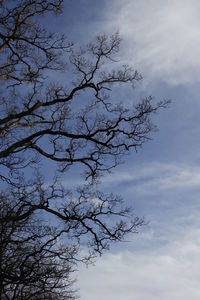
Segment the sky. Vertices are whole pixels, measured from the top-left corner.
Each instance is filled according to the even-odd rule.
[[[200,49],[200,20],[199,16],[200,4],[199,0],[88,0],[66,0],[63,15],[55,20],[54,25],[77,44],[86,44],[98,34],[103,33],[111,34],[118,30],[122,38],[120,57],[122,63],[128,62],[142,74],[144,78],[141,84],[133,91],[135,97],[153,95],[157,100],[166,99],[172,99],[169,107],[152,118],[160,131],[154,133],[152,141],[148,142],[139,151],[126,158],[125,163],[114,170],[112,175],[103,177],[101,187],[105,190],[110,190],[120,194],[127,202],[134,206],[136,215],[144,216],[148,224],[142,228],[138,234],[129,236],[127,242],[112,246],[110,250],[97,260],[95,265],[88,268],[80,266],[77,285],[80,289],[80,295],[82,300],[154,300],[189,300],[200,300],[199,282],[200,278],[200,141],[200,61],[199,57]],[[133,101],[126,95],[121,95],[123,101]]]

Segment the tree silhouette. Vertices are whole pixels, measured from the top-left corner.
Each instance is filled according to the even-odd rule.
[[[108,249],[110,242],[123,240],[127,233],[136,231],[143,224],[143,220],[133,215],[130,208],[126,207],[120,197],[106,194],[96,190],[95,182],[101,175],[117,166],[125,155],[132,149],[136,150],[149,138],[149,134],[154,128],[151,122],[151,117],[159,108],[167,106],[167,100],[152,105],[152,97],[147,97],[131,107],[126,107],[124,98],[119,104],[112,97],[113,87],[121,85],[133,85],[141,79],[141,74],[127,66],[118,67],[115,57],[119,50],[120,38],[118,34],[97,36],[95,41],[78,50],[62,36],[49,33],[40,23],[41,17],[48,13],[62,13],[62,1],[23,0],[19,1],[0,1],[1,16],[0,21],[0,50],[1,54],[0,71],[1,90],[0,107],[0,177],[2,185],[0,201],[0,295],[1,299],[72,299],[75,295],[72,289],[72,272],[77,261],[88,262],[98,253],[102,253],[104,249]],[[74,165],[79,165],[84,174],[87,184],[72,191],[63,188],[56,174],[69,172]],[[54,176],[53,183],[47,184],[39,169],[41,158],[47,165],[51,160],[58,170],[52,169]]]

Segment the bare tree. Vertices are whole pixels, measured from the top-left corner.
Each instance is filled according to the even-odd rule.
[[[72,274],[72,263],[69,261],[74,254],[76,248],[63,246],[59,239],[61,232],[52,226],[47,225],[31,215],[21,218],[13,218],[13,216],[19,216],[25,213],[25,205],[16,201],[16,194],[11,195],[1,194],[0,199],[1,216],[0,231],[0,240],[1,244],[0,253],[0,293],[1,299],[21,299],[25,300],[32,299],[74,299],[74,291],[71,290],[72,279],[68,277]]]
[[[107,249],[111,241],[121,241],[127,233],[136,231],[143,224],[143,220],[133,216],[130,209],[125,207],[121,198],[113,195],[106,195],[95,189],[95,180],[101,175],[117,166],[125,155],[132,149],[136,150],[149,138],[149,134],[153,129],[150,115],[168,104],[166,100],[152,105],[152,98],[148,97],[130,107],[126,107],[124,99],[118,102],[111,98],[113,86],[122,85],[132,86],[141,79],[141,74],[127,66],[118,67],[115,57],[119,51],[120,39],[118,34],[110,36],[102,35],[83,49],[78,50],[62,36],[57,36],[50,33],[39,23],[40,17],[48,13],[60,13],[62,9],[62,1],[23,0],[19,1],[0,1],[1,16],[0,21],[0,50],[2,59],[0,65],[1,96],[0,101],[0,175],[2,186],[0,212],[0,234],[1,238],[0,261],[0,299],[70,299],[75,296],[71,290],[71,274],[74,264],[78,261],[88,262],[95,254]],[[40,175],[31,180],[27,178],[32,176],[33,169],[38,168],[41,159],[55,163],[58,171],[64,174],[74,165],[80,165],[88,184],[72,192],[65,190],[56,180],[48,186]],[[112,69],[112,64],[116,65],[116,69]]]

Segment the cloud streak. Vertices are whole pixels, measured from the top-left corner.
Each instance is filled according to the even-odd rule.
[[[135,190],[139,193],[146,194],[158,193],[158,191],[166,190],[187,189],[195,188],[200,186],[200,167],[193,167],[189,165],[180,165],[159,163],[155,162],[155,163],[148,164],[141,166],[140,165],[134,168],[123,171],[116,172],[110,176],[105,177],[103,180],[103,184],[112,185],[110,184],[116,185],[128,183],[129,185],[133,186]]]
[[[192,231],[183,229],[182,232],[178,231],[174,227],[172,235],[168,235],[168,243],[160,246],[156,241],[157,246],[155,249],[150,246],[144,250],[136,251],[123,251],[113,254],[109,254],[98,260],[95,268],[89,268],[88,270],[82,269],[80,273],[82,297],[83,300],[90,300],[94,299],[99,300],[103,298],[111,300],[142,300],[146,299],[153,300],[175,300],[179,299],[186,300],[198,300],[200,296],[199,285],[199,273],[200,263],[199,259],[200,249],[200,229],[195,227]],[[141,239],[145,239],[144,235]],[[152,239],[156,239],[155,235]]]
[[[178,0],[174,1],[170,0],[165,1],[153,0],[136,1],[126,0],[118,0],[114,1],[110,1],[106,11],[105,17],[107,21],[106,26],[111,31],[119,29],[121,34],[124,39],[125,49],[123,56],[132,57],[133,64],[135,65],[146,74],[145,76],[164,81],[172,85],[177,85],[187,83],[199,82],[200,74],[200,62],[199,58],[200,46],[200,37],[199,33],[200,27],[200,21],[199,16],[200,4],[198,0]]]
[[[199,285],[200,271],[200,261],[199,257],[200,253],[200,214],[198,196],[198,191],[200,179],[200,168],[187,165],[169,164],[155,162],[152,163],[115,173],[110,177],[104,179],[103,185],[116,190],[116,187],[126,189],[126,196],[128,197],[140,195],[144,205],[146,202],[146,208],[142,207],[142,211],[147,211],[151,219],[149,225],[143,229],[139,235],[133,236],[131,241],[120,247],[115,248],[114,251],[98,259],[96,265],[87,269],[82,268],[79,275],[82,300],[90,300],[94,299],[99,300],[103,298],[111,300],[142,300],[146,299],[153,300],[175,300],[179,299],[184,300],[199,300],[200,294]],[[182,195],[180,200],[177,196],[178,193]],[[175,198],[171,197],[171,190]],[[151,201],[144,200],[150,197]],[[194,188],[198,188],[196,193]]]

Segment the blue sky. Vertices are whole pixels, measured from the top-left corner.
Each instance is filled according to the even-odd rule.
[[[144,80],[133,92],[136,99],[146,95],[153,95],[157,99],[172,99],[169,108],[154,116],[154,122],[160,130],[153,135],[153,140],[147,143],[139,152],[127,157],[125,164],[115,169],[111,176],[105,176],[102,181],[102,188],[106,190],[112,190],[122,195],[128,203],[134,204],[136,214],[145,217],[150,223],[142,229],[140,233],[129,238],[129,242],[111,247],[111,251],[96,261],[96,265],[87,269],[81,265],[78,277],[78,283],[82,300],[134,300],[165,300],[186,299],[195,300],[200,299],[199,281],[200,277],[200,141],[200,61],[199,57],[200,49],[200,20],[199,16],[200,4],[199,0],[112,0],[100,1],[90,0],[66,1],[65,2],[64,14],[55,20],[56,26],[77,44],[83,44],[88,42],[99,33],[106,33],[110,34],[118,30],[123,40],[120,55],[122,63],[128,62],[142,73]],[[125,95],[122,100],[130,104],[133,99],[131,95]]]

